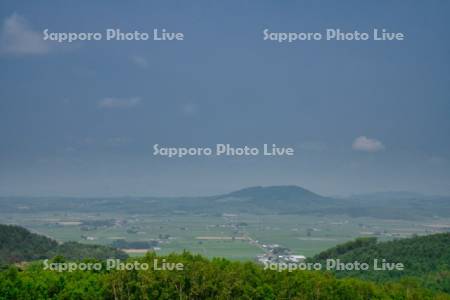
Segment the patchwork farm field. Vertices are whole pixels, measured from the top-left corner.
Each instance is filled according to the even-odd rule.
[[[150,247],[157,252],[164,254],[186,250],[209,257],[224,257],[236,260],[254,260],[256,256],[264,253],[264,245],[278,245],[289,250],[293,253],[309,257],[335,245],[362,236],[375,236],[380,240],[384,240],[428,234],[448,229],[450,219],[424,219],[419,221],[389,220],[370,218],[352,218],[341,215],[328,216],[282,215],[276,214],[270,215],[234,214],[212,215],[176,214],[166,215],[134,214],[126,215],[109,213],[105,214],[97,213],[93,214],[81,213],[33,213],[0,214],[0,223],[13,224],[23,226],[37,233],[45,235],[60,241],[76,241],[89,244],[113,245],[114,241],[125,241],[130,243],[151,241],[158,244]],[[130,247],[125,251],[134,256],[143,255],[146,249]]]

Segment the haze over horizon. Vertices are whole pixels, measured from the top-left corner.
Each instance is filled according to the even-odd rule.
[[[450,47],[448,14],[450,3],[415,3],[407,6],[390,1],[333,3],[317,1],[298,3],[213,3],[206,1],[195,3],[151,3],[140,0],[130,7],[118,2],[98,3],[71,3],[3,1],[0,5],[0,135],[0,195],[51,196],[186,196],[219,194],[257,185],[298,185],[321,195],[342,195],[397,190],[432,194],[450,195]],[[382,28],[407,34],[402,42],[306,42],[286,44],[262,40],[265,27],[273,31],[322,31],[329,27],[363,31]],[[157,144],[174,147],[212,147],[218,143],[257,147],[265,143],[296,148],[294,157],[189,157],[178,159],[152,156],[152,145]],[[155,28],[184,33],[186,40],[177,42],[99,41],[65,44],[43,42],[41,33],[45,28],[57,32],[94,32],[116,27],[124,31],[151,31]]]

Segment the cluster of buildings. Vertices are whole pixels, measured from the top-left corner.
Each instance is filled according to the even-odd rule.
[[[261,247],[264,249],[265,253],[257,256],[257,261],[262,264],[279,263],[299,263],[305,261],[306,257],[302,255],[292,254],[290,249],[282,247],[277,244],[261,244]]]

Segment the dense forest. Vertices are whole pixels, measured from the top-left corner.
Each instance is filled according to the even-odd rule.
[[[126,254],[113,248],[103,246],[85,245],[73,242],[59,244],[54,240],[32,233],[25,229],[17,226],[0,225],[0,255],[3,266],[0,270],[0,299],[306,299],[450,299],[449,289],[450,285],[450,233],[438,234],[379,243],[375,238],[361,238],[332,248],[319,254],[309,261],[322,262],[330,258],[337,258],[345,262],[371,262],[375,257],[405,263],[405,271],[378,272],[371,270],[362,272],[350,271],[340,271],[333,274],[327,271],[274,270],[252,262],[236,262],[218,258],[212,260],[186,252],[161,257],[150,251],[142,258],[127,258]],[[72,271],[59,267],[75,263],[96,267],[83,270],[76,268]],[[107,259],[116,258],[116,266],[109,269]],[[134,267],[128,269],[124,267],[127,262]],[[181,269],[174,268],[175,264],[182,265]],[[135,266],[148,265],[147,269]]]
[[[390,281],[408,276],[426,287],[450,293],[450,233],[436,234],[383,242],[379,242],[374,238],[361,238],[336,246],[321,253],[310,259],[310,261],[318,262],[324,262],[327,258],[339,259],[342,263],[358,261],[372,264],[374,259],[385,259],[390,262],[399,262],[403,263],[405,267],[403,271],[391,271],[387,272],[370,270],[368,271],[335,271],[337,277],[345,277],[352,276],[382,282]]]
[[[14,266],[0,273],[0,299],[306,299],[450,299],[450,295],[441,293],[418,287],[414,281],[403,280],[395,283],[375,283],[352,278],[337,279],[334,275],[321,272],[305,271],[282,272],[271,270],[265,270],[260,266],[251,262],[232,262],[225,259],[217,259],[209,260],[201,256],[185,253],[161,257],[149,252],[145,257],[138,259],[139,263],[146,263],[151,267],[147,270],[111,270],[103,269],[86,271],[60,272],[52,270],[44,270],[42,262],[35,262],[21,269]],[[156,259],[160,265],[164,258],[165,262],[183,263],[183,270],[156,270],[154,264]],[[63,263],[63,259],[59,256],[54,262]]]
[[[15,262],[30,261],[39,259],[50,258],[60,255],[68,259],[80,259],[88,257],[97,259],[116,258],[127,258],[126,253],[111,247],[95,245],[87,245],[74,242],[64,243],[60,244],[54,240],[44,236],[32,233],[26,229],[18,226],[10,225],[4,225],[0,224],[0,266]]]

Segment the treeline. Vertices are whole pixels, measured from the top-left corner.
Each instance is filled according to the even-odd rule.
[[[338,259],[344,263],[357,261],[367,263],[373,265],[374,259],[384,259],[388,262],[401,262],[404,266],[404,271],[399,271],[395,270],[389,271],[377,271],[372,268],[367,271],[336,271],[335,274],[339,277],[346,277],[350,276],[382,282],[390,281],[406,277],[410,277],[423,286],[434,289],[450,293],[450,233],[443,233],[396,240],[385,242],[379,242],[374,238],[359,238],[353,241],[338,245],[323,252],[308,260],[323,263],[327,258]]]
[[[201,256],[188,253],[159,257],[150,252],[144,257],[137,260],[141,263],[147,263],[151,267],[147,270],[108,270],[104,268],[99,270],[66,272],[44,270],[42,262],[35,262],[22,270],[12,266],[7,270],[0,272],[0,299],[306,299],[424,299],[450,299],[449,295],[436,293],[419,287],[412,281],[378,284],[357,279],[338,279],[333,275],[320,272],[306,271],[281,272],[264,269],[255,263],[232,262],[225,259],[217,259],[209,260]],[[163,261],[183,264],[184,268],[180,271],[154,270],[155,258],[159,265]],[[64,262],[59,257],[57,262]]]
[[[18,226],[10,225],[4,225],[0,224],[0,267],[9,264],[18,262],[29,261],[53,257],[59,255],[63,256],[69,259],[73,259],[94,258],[98,259],[115,258],[126,258],[127,254],[112,247],[94,245],[86,245],[75,242],[71,242],[60,244],[54,240],[44,236],[32,233],[26,229]]]

